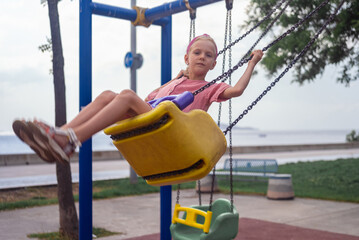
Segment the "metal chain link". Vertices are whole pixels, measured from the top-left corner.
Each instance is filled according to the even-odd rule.
[[[307,20],[315,13],[325,5],[327,4],[329,0],[325,0],[317,7],[311,12],[284,33],[261,50],[264,52],[291,33],[300,26],[303,22]],[[193,92],[194,97],[195,96],[217,82],[218,81],[228,77],[235,71],[240,67],[241,67],[246,63],[251,60],[252,56],[239,61],[239,63],[229,70],[216,78],[197,90]]]
[[[225,131],[223,131],[224,135],[234,127],[253,107],[269,92],[279,81],[289,70],[309,49],[318,38],[319,36],[326,27],[334,18],[341,7],[345,1],[346,0],[342,0],[342,1],[338,6],[334,13],[330,15],[330,16],[316,33],[302,50],[290,63],[285,69],[268,87],[259,95],[257,99],[252,102],[239,116],[232,124],[227,127]]]
[[[260,36],[257,40],[251,47],[243,57],[241,60],[249,56],[255,47],[259,42],[269,31],[274,24],[284,12],[286,8],[287,8],[289,4],[292,0],[288,0],[284,7],[283,8],[279,13],[272,21],[267,27],[263,33]]]
[[[289,4],[292,0],[288,0],[288,1],[280,12],[272,21],[266,28],[260,36],[256,41],[249,49],[244,55],[241,59],[240,61],[244,60],[247,57],[251,54],[253,50],[257,45],[269,31],[272,27],[274,24],[284,12],[286,8],[287,8]],[[229,78],[227,77],[223,79],[222,82],[224,82]]]
[[[262,51],[265,51],[271,47],[291,33],[297,28],[301,25],[315,13],[320,9],[326,5],[329,1],[330,0],[325,0],[318,6],[313,10],[306,16],[289,29],[283,34],[272,42],[262,49]]]
[[[224,41],[224,48],[226,48],[227,44],[228,27],[229,11],[227,11],[226,18],[225,28]],[[218,114],[218,118],[217,125],[220,127],[222,111],[222,102],[220,102],[219,105]],[[226,52],[224,52],[222,60],[222,75],[225,71],[226,55]]]
[[[176,203],[179,204],[180,194],[180,184],[178,184],[177,187],[177,192]]]
[[[207,210],[212,211],[213,195],[214,189],[214,185],[216,174],[215,176],[216,170],[216,164],[213,168],[212,175],[211,187],[211,191],[209,203],[209,209]]]
[[[231,33],[232,25],[231,20],[232,22],[231,11],[232,13],[231,9],[227,9],[226,17],[225,30],[224,44],[224,48],[226,48],[227,44],[227,41],[228,31],[231,39]],[[214,186],[216,174],[216,167],[214,167],[212,173],[211,191],[210,198],[209,207],[209,211],[211,211],[213,199]],[[218,118],[218,120],[217,125],[220,126],[221,121],[222,107],[222,103],[219,103]],[[226,59],[226,53],[225,51],[223,55],[222,66],[222,73],[226,72],[225,71]],[[231,56],[229,56],[229,60],[231,63]],[[229,65],[229,69],[231,66],[232,65]],[[231,42],[230,40],[229,43]]]
[[[233,212],[234,207],[233,192],[233,180],[232,161],[232,155],[233,146],[232,135],[232,131],[230,131],[229,138],[229,145],[230,165],[230,193],[231,211]],[[228,41],[230,45],[232,42],[232,16],[230,11],[230,14],[229,19],[230,17],[229,24],[229,39]],[[229,126],[232,122],[232,99],[230,99],[229,102]],[[229,49],[229,61],[228,65],[230,69],[232,66],[232,49]],[[229,85],[232,85],[232,79],[230,75],[229,78]]]
[[[188,8],[190,15],[190,27],[189,40],[189,44],[195,36],[195,25],[196,13],[196,9],[192,9],[190,6],[188,1],[186,1],[186,7]],[[180,184],[178,184],[177,195],[176,199],[176,203],[179,204],[180,194]],[[200,180],[198,180],[199,194],[199,203],[201,207],[201,193],[200,184]]]
[[[198,180],[198,187],[199,201],[199,206],[202,206],[201,189],[201,182],[202,181]]]
[[[189,43],[190,41],[191,43],[191,41],[195,36],[195,19],[191,19],[190,26]]]
[[[237,39],[233,42],[226,46],[221,50],[218,52],[218,56],[219,55],[223,53],[236,44],[248,35],[265,21],[269,19],[272,14],[287,0],[283,0],[279,2],[278,2],[272,10],[260,21],[254,26]],[[274,19],[273,22],[274,24]]]

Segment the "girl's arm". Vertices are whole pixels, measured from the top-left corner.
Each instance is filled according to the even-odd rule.
[[[253,55],[253,57],[249,62],[247,67],[244,73],[237,83],[232,87],[227,88],[220,96],[220,98],[229,99],[235,97],[241,96],[246,88],[249,82],[253,72],[254,68],[256,65],[261,59],[264,53],[260,50],[256,50],[250,55]]]

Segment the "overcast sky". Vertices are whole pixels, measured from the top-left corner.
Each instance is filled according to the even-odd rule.
[[[50,53],[40,53],[38,46],[47,42],[45,38],[50,38],[50,33],[47,6],[42,6],[39,0],[18,0],[16,1],[4,1],[0,10],[0,124],[0,132],[10,132],[13,119],[20,118],[32,119],[36,117],[54,124],[54,96],[52,75],[48,74],[51,68]],[[312,83],[306,83],[303,87],[291,82],[291,71],[276,86],[245,118],[238,123],[238,127],[252,127],[264,130],[327,129],[359,129],[359,82],[354,82],[349,88],[335,82],[340,70],[334,66],[329,66],[323,75],[319,77]],[[124,67],[124,56],[130,49],[130,25],[128,21],[97,16],[93,16],[93,98],[107,88],[117,92],[129,87],[129,70]],[[78,39],[79,23],[78,11],[80,2],[64,0],[59,3],[59,8],[64,55],[68,120],[74,117],[78,111],[79,73]],[[144,98],[149,92],[160,85],[160,26],[150,26],[149,28],[137,27],[137,51],[143,55],[144,61],[143,65],[138,71],[137,93]],[[196,34],[208,33],[215,39],[220,50],[223,46],[225,18],[225,3],[221,2],[197,9]],[[189,36],[189,17],[187,12],[173,15],[173,42],[172,75],[175,76],[180,69],[185,67],[183,59]],[[267,78],[264,70],[258,65],[258,74],[254,76],[244,95],[233,101],[233,114],[236,118],[267,86],[274,78]],[[245,7],[249,0],[239,1],[234,2],[233,17],[233,40],[247,29],[240,29],[239,25],[246,19]],[[233,64],[237,62],[260,33],[256,31],[233,48]],[[143,7],[153,7],[167,1],[138,0],[137,5]],[[112,5],[130,8],[130,0],[102,1]],[[207,81],[212,80],[221,73],[221,59],[216,68],[208,74]],[[273,39],[270,34],[257,47],[262,48]],[[244,67],[233,74],[233,82],[240,78]],[[216,119],[218,105],[214,104],[209,112]]]

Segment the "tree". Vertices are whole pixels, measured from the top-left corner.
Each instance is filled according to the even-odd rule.
[[[334,65],[341,69],[341,74],[337,79],[338,82],[343,83],[349,86],[350,82],[359,79],[359,49],[358,45],[359,35],[359,1],[355,0],[347,0],[332,23],[327,28],[307,53],[298,62],[294,67],[295,68],[294,81],[302,84],[306,81],[310,82],[314,80],[318,74],[322,74],[328,65]],[[270,76],[274,75],[290,62],[310,40],[310,39],[339,4],[340,0],[332,0],[314,15],[297,30],[270,48],[266,53],[262,62]],[[274,37],[278,36],[305,16],[324,0],[291,0],[287,9],[272,28],[272,33]],[[270,11],[278,0],[252,0],[247,11],[249,18],[247,25],[253,25]],[[268,25],[270,21],[266,21],[261,27],[263,29]]]
[[[64,61],[61,37],[58,7],[58,0],[47,0],[49,15],[51,34],[51,39],[48,39],[48,43],[39,47],[41,51],[52,51],[52,72],[54,81],[55,103],[55,126],[63,126],[66,122],[66,99],[65,88],[64,65]],[[57,161],[56,166],[56,171],[58,186],[59,216],[60,226],[60,234],[70,239],[78,239],[78,219],[72,189],[72,180],[70,164],[58,163]]]
[[[359,142],[359,133],[355,133],[357,132],[354,130],[353,130],[348,134],[346,136],[346,141],[349,142]]]

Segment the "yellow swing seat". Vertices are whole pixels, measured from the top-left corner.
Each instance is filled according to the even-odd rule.
[[[225,152],[227,144],[224,135],[213,120],[209,114],[201,110],[194,110],[188,113],[182,112],[175,104],[170,101],[164,101],[151,111],[119,122],[115,125],[105,129],[105,134],[110,135],[114,144],[138,175],[146,179],[147,183],[151,185],[158,186],[176,184],[200,179],[207,175]]]

